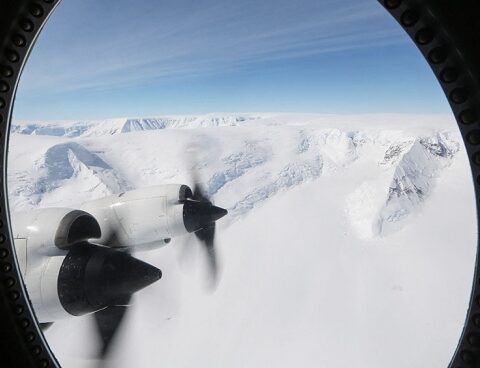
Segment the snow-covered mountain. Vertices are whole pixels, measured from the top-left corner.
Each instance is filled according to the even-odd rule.
[[[23,121],[15,122],[11,127],[11,132],[29,135],[42,135],[72,137],[79,137],[98,136],[149,130],[154,130],[170,128],[191,128],[204,127],[227,126],[235,126],[240,125],[247,121],[258,119],[266,114],[259,115],[251,114],[207,114],[209,115],[192,116],[168,116],[153,118],[126,118],[84,121],[65,121],[37,122]]]
[[[116,366],[226,367],[291,366],[419,367],[448,365],[463,324],[473,272],[476,236],[474,198],[467,158],[451,115],[371,115],[261,114],[249,113],[75,122],[16,122],[12,128],[8,173],[11,211],[50,206],[73,206],[81,201],[135,188],[164,183],[192,183],[192,171],[196,170],[215,202],[229,210],[229,216],[219,223],[219,243],[223,269],[222,281],[214,295],[205,294],[196,273],[185,273],[177,261],[179,240],[158,251],[140,255],[164,271],[164,279],[137,297],[138,305],[126,327],[132,334],[123,336]],[[71,342],[86,333],[82,318],[55,324],[47,335],[62,362],[80,354],[73,350]],[[411,351],[407,362],[404,351]],[[402,357],[392,362],[391,356]]]
[[[324,116],[312,120],[312,116],[301,115],[285,124],[270,115],[251,114],[219,115],[210,114],[205,116],[183,116],[149,119],[113,119],[106,121],[48,123],[15,125],[13,129],[13,150],[20,146],[29,147],[32,139],[36,141],[42,138],[21,137],[16,134],[67,138],[80,137],[46,142],[35,159],[34,165],[26,170],[18,171],[13,167],[10,175],[11,205],[14,210],[43,206],[78,203],[79,199],[91,199],[147,185],[189,181],[188,173],[192,170],[192,148],[207,158],[196,161],[203,176],[209,192],[227,200],[232,219],[239,217],[280,193],[307,182],[339,175],[355,162],[355,169],[363,167],[370,172],[375,171],[375,183],[365,179],[346,199],[345,209],[353,226],[361,236],[373,237],[398,227],[402,220],[420,209],[444,169],[450,166],[460,148],[459,135],[452,133],[453,129],[424,131],[420,129],[400,131],[399,127],[377,131],[366,129],[353,130],[333,128],[332,124],[326,125]],[[150,130],[148,137],[143,134],[114,137],[110,136],[124,133],[141,132]],[[71,200],[65,197],[66,193],[77,193]],[[197,129],[219,127],[237,128],[233,129]],[[194,133],[182,129],[196,129]],[[232,189],[238,193],[231,197]]]

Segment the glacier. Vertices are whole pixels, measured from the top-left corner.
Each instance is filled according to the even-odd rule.
[[[414,131],[407,136],[399,136],[398,130],[385,130],[373,132],[325,128],[302,117],[280,127],[269,115],[251,114],[219,116],[210,114],[206,116],[197,116],[133,119],[112,119],[108,121],[72,122],[14,125],[12,133],[32,136],[41,135],[69,138],[78,138],[50,146],[37,160],[37,172],[29,175],[36,179],[28,182],[26,172],[16,172],[10,176],[22,178],[20,182],[11,181],[11,200],[13,210],[54,205],[54,198],[61,197],[55,191],[63,191],[67,183],[82,182],[86,185],[75,200],[90,199],[135,188],[146,184],[134,179],[149,176],[152,183],[158,184],[184,178],[189,168],[170,170],[159,159],[139,167],[136,175],[122,176],[122,170],[130,169],[128,161],[107,163],[115,154],[116,148],[96,143],[95,138],[134,132],[150,131],[160,147],[169,144],[162,141],[171,138],[157,131],[167,129],[175,132],[185,152],[199,141],[192,141],[191,133],[178,131],[184,129],[255,126],[259,134],[243,129],[235,129],[236,138],[243,143],[236,151],[223,147],[219,162],[208,163],[201,168],[209,194],[214,195],[239,183],[244,175],[257,178],[251,190],[240,195],[229,206],[231,217],[236,218],[280,192],[323,176],[338,175],[355,161],[360,161],[357,165],[376,166],[376,182],[364,181],[346,199],[345,211],[349,214],[352,227],[357,228],[360,236],[372,237],[379,236],[402,226],[402,220],[419,210],[444,169],[449,166],[460,148],[460,135],[445,131],[433,132],[416,136]],[[210,142],[200,149],[217,158],[212,147],[218,147],[222,140],[222,130],[202,130],[202,134],[207,134]],[[133,150],[122,153],[130,156],[129,160],[140,160],[142,135],[128,135]],[[378,177],[384,177],[383,188],[370,188],[379,184]],[[286,131],[277,142],[273,138],[282,130]],[[116,145],[123,151],[123,136]],[[172,161],[168,153],[161,153],[162,158]],[[152,169],[160,176],[149,175]],[[292,132],[294,138],[286,137]]]

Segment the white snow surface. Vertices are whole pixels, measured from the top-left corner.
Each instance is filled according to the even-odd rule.
[[[184,257],[185,247],[199,252],[189,237],[175,239],[165,248],[136,255],[162,269],[164,276],[159,282],[137,294],[116,346],[111,367],[333,367],[447,367],[461,333],[470,295],[476,247],[476,212],[471,175],[463,144],[452,116],[388,114],[348,115],[249,113],[75,122],[15,122],[10,139],[8,180],[10,208],[12,212],[50,206],[74,206],[80,202],[131,189],[165,183],[192,183],[192,170],[196,171],[216,204],[229,210],[229,215],[218,223],[217,242],[221,267],[220,283],[214,293],[205,289],[202,257]],[[65,366],[94,367],[95,338],[90,338],[91,320],[88,316],[57,322],[45,334],[55,354]]]

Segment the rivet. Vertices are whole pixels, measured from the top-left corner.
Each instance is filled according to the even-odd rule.
[[[403,1],[399,0],[385,0],[385,6],[389,9],[394,9],[398,7],[401,3]]]
[[[13,291],[9,293],[9,296],[11,300],[17,300],[20,296],[20,295],[17,291]]]
[[[0,92],[3,93],[7,92],[9,89],[9,84],[3,81],[0,81]]]
[[[476,113],[471,109],[466,109],[468,110],[464,110],[459,116],[460,122],[464,124],[471,124],[475,122],[476,122],[477,118]]]
[[[3,234],[0,234],[0,244],[5,242],[6,238]]]
[[[480,152],[475,152],[472,157],[473,161],[475,164],[480,166]],[[480,306],[480,296],[478,297],[477,298],[477,302]]]
[[[24,311],[24,310],[23,306],[19,305],[16,305],[15,310],[14,309],[15,314],[19,315],[23,313]]]
[[[419,17],[418,13],[416,11],[412,10],[408,10],[404,12],[401,17],[401,24],[407,27],[413,26],[418,21]]]
[[[450,67],[447,67],[441,72],[440,77],[443,82],[448,83],[454,82],[458,77],[459,75],[458,71],[454,68]]]
[[[2,66],[0,69],[0,73],[3,77],[8,78],[12,76],[13,74],[13,69],[8,66]]]
[[[3,273],[4,272],[10,272],[12,268],[12,267],[10,263],[4,263],[2,266]]]
[[[473,322],[475,326],[480,327],[480,314],[475,314],[472,318],[472,322]],[[478,181],[478,178],[477,179]]]
[[[444,62],[447,57],[447,51],[445,48],[441,47],[437,47],[432,50],[428,55],[428,59],[431,63],[435,64],[439,64],[443,62]]]
[[[29,320],[24,318],[25,319],[22,319],[20,324],[22,328],[26,328],[30,325],[30,321]]]
[[[7,50],[5,54],[5,55],[7,59],[8,60],[13,63],[18,61],[19,59],[19,57],[18,53],[13,50]]]
[[[476,347],[480,346],[480,338],[478,334],[474,333],[470,333],[467,337],[467,340],[471,345]]]
[[[29,32],[33,31],[34,29],[34,25],[30,20],[26,19],[22,19],[20,22],[20,26],[24,31]]]
[[[457,104],[461,104],[465,102],[468,98],[468,91],[464,88],[455,88],[450,94],[450,98],[453,103]]]
[[[462,360],[466,363],[469,364],[475,362],[474,355],[469,351],[463,350],[460,355]]]
[[[26,336],[26,340],[29,342],[33,342],[35,339],[35,334],[31,332],[29,332]]]
[[[37,345],[35,345],[32,349],[32,353],[35,355],[39,355],[42,351],[41,347]]]
[[[41,17],[43,14],[43,9],[40,5],[36,4],[32,4],[29,9],[30,13],[31,14],[35,17]]]
[[[0,251],[0,258],[5,258],[7,257],[9,253],[7,249],[3,248],[1,248]]]
[[[33,342],[31,341],[35,340],[35,334],[33,332],[29,332],[29,334],[28,332],[26,338],[28,342]]]
[[[416,33],[415,38],[416,42],[420,44],[421,45],[425,45],[432,41],[434,37],[433,31],[427,28],[423,28]]]
[[[4,108],[5,106],[5,100],[4,100],[0,98],[0,108]]]
[[[4,282],[5,286],[8,288],[12,287],[15,283],[15,280],[12,278],[7,278]]]
[[[480,130],[476,130],[469,132],[467,135],[467,140],[470,144],[475,145],[476,145],[480,144]]]
[[[45,359],[41,359],[39,365],[40,368],[47,368],[49,366],[49,362]]]
[[[26,45],[26,41],[24,37],[23,36],[19,34],[15,34],[12,38],[13,43],[17,46],[20,47],[22,47]]]

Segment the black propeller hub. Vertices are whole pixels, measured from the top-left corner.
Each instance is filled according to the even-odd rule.
[[[184,201],[183,214],[183,218],[185,227],[188,232],[195,232],[206,227],[210,224],[213,223],[226,215],[228,211],[222,208],[215,206],[210,202],[203,201],[189,200]]]

